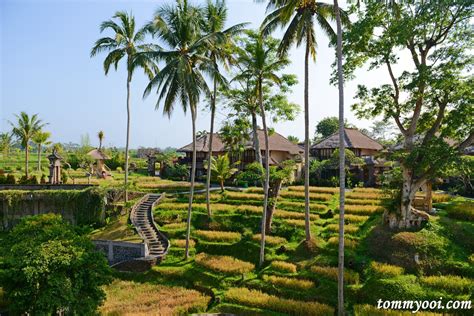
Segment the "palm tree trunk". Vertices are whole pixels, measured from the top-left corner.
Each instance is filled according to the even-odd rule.
[[[268,202],[268,196],[269,174],[269,149],[268,132],[266,123],[265,110],[263,104],[262,79],[260,78],[258,82],[259,104],[262,119],[262,123],[264,132],[265,144],[265,177],[263,185],[264,195],[263,211],[261,227],[261,243],[259,263],[260,267],[263,265],[264,261],[265,244],[266,230],[266,218]]]
[[[260,145],[258,137],[258,131],[257,116],[255,112],[252,112],[252,119],[253,139],[253,143],[255,152],[255,156],[256,160],[259,164],[262,164],[262,159]]]
[[[213,141],[214,125],[216,105],[217,82],[214,78],[213,96],[211,98],[211,121],[210,130],[208,156],[207,168],[206,189],[206,205],[208,214],[208,218],[211,219],[212,213],[210,205],[210,201],[211,169],[212,147]]]
[[[42,171],[41,170],[41,144],[38,144],[38,172]]]
[[[28,142],[25,147],[25,175],[28,180],[29,174],[29,169],[28,171],[29,165],[29,153]]]
[[[125,197],[124,195],[125,202],[128,202],[128,181],[129,159],[129,149],[130,127],[130,89],[131,77],[130,64],[131,62],[129,57],[128,70],[129,68],[127,79],[127,104],[126,102],[127,110],[127,125],[126,138],[125,159],[125,177],[124,181],[125,193]]]
[[[190,237],[191,223],[192,209],[194,190],[195,179],[196,167],[196,110],[195,105],[191,105],[192,125],[193,141],[192,146],[193,154],[192,158],[191,179],[190,190],[188,210],[187,217],[187,227],[186,240],[185,255],[185,259],[189,259],[189,245]]]
[[[339,175],[340,197],[339,206],[340,210],[339,217],[339,236],[338,259],[338,316],[344,316],[344,222],[345,186],[345,151],[344,132],[344,102],[342,58],[342,30],[340,12],[337,0],[334,0],[334,8],[336,12],[337,36],[337,67],[338,79],[339,101]]]
[[[305,193],[305,231],[306,241],[311,241],[310,218],[310,210],[309,187],[309,127],[309,65],[310,43],[310,33],[307,33],[306,45],[305,58],[305,72],[304,101],[305,123],[305,155],[304,159]]]

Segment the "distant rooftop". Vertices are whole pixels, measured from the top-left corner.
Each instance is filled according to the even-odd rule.
[[[383,146],[379,143],[373,139],[363,133],[357,129],[353,128],[344,128],[344,140],[346,148],[359,149],[363,149],[382,150]],[[337,132],[317,143],[310,148],[314,149],[332,149],[339,148],[339,130]]]

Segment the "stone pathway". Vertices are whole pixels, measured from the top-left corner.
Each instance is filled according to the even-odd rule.
[[[169,247],[169,241],[165,235],[158,230],[154,222],[153,217],[152,210],[155,204],[160,201],[161,195],[159,194],[148,194],[133,206],[131,213],[131,221],[138,233],[143,239],[148,248],[148,258],[153,259],[162,259],[167,254]]]

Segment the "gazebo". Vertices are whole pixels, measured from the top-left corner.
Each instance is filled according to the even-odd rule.
[[[94,167],[94,171],[99,178],[105,178],[111,174],[106,170],[105,160],[107,160],[111,158],[108,156],[103,152],[99,149],[93,149],[87,154],[97,161],[96,162]]]

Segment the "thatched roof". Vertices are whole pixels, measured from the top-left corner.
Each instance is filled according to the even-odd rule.
[[[280,134],[275,132],[269,136],[269,147],[270,151],[280,151],[287,152],[294,155],[303,153],[303,150],[297,145],[296,145]],[[197,138],[196,141],[196,152],[208,152],[209,140],[210,133]],[[216,132],[213,137],[213,144],[212,148],[213,152],[222,152],[226,151],[225,145],[221,138]],[[258,130],[257,132],[261,150],[265,150],[265,140],[263,130]],[[192,152],[192,143],[191,143],[177,150],[183,152]],[[246,148],[253,148],[252,135],[245,145]]]
[[[364,134],[360,131],[356,129],[352,128],[344,128],[344,140],[346,148],[359,149],[363,149],[382,150],[383,146],[379,143],[368,136]],[[314,149],[332,149],[339,148],[339,130],[333,134],[325,139],[317,143],[310,148]]]
[[[106,160],[111,158],[105,154],[105,153],[98,149],[94,149],[89,152],[88,153],[87,155],[91,156],[93,159],[98,160]]]

